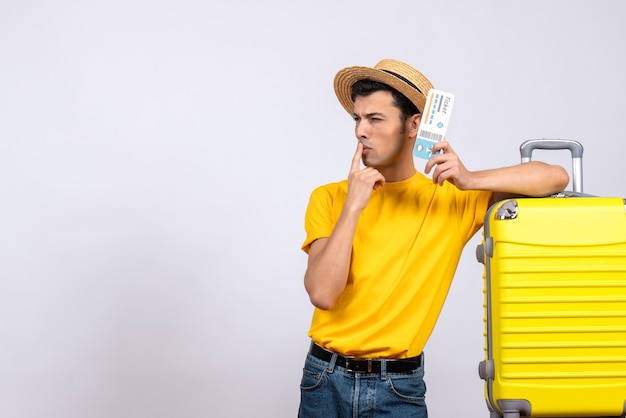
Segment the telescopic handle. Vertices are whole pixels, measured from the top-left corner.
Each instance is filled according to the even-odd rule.
[[[566,139],[550,139],[545,138],[541,139],[534,139],[523,142],[520,147],[521,159],[522,163],[530,161],[532,154],[535,149],[557,150],[570,150],[572,159],[572,177],[573,191],[579,193],[583,193],[582,180],[582,165],[583,145],[577,141]]]

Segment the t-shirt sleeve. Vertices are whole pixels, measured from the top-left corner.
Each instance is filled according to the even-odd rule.
[[[465,231],[468,233],[465,237],[465,242],[469,241],[479,229],[483,226],[486,213],[489,208],[489,204],[493,194],[492,192],[488,191],[473,190],[460,192],[456,199],[461,199],[461,201],[457,208],[463,208],[461,212],[462,225],[466,226]]]
[[[327,186],[322,186],[315,189],[311,194],[307,208],[304,223],[306,235],[305,241],[302,245],[302,250],[308,253],[310,248],[311,243],[318,239],[330,237],[335,224],[335,220],[333,216],[333,197],[332,190]]]

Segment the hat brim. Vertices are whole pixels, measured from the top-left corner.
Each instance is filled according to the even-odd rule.
[[[433,86],[427,78],[411,67],[405,64],[401,63],[409,69],[415,85],[417,89],[396,76],[377,68],[358,66],[347,67],[339,71],[335,77],[334,82],[334,87],[337,97],[341,104],[351,116],[354,112],[354,105],[351,95],[351,89],[353,84],[360,80],[368,79],[380,82],[389,85],[407,97],[418,109],[422,114],[428,92]],[[396,66],[400,63],[394,60]],[[400,74],[400,70],[395,73]]]

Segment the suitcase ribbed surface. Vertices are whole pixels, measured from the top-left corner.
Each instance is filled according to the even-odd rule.
[[[485,292],[488,298],[485,323],[488,330],[486,351],[494,360],[495,376],[488,391],[494,401],[505,399],[524,399],[530,403],[533,416],[622,416],[626,400],[626,215],[623,200],[610,198],[565,198],[561,199],[518,199],[518,213],[515,219],[490,220],[484,231],[492,238],[492,256],[487,260],[488,275]]]

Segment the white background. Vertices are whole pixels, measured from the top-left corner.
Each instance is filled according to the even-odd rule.
[[[1,0],[0,5],[0,418],[98,418],[295,417],[299,399],[299,385],[312,309],[301,282],[307,258],[301,250],[304,211],[311,191],[317,185],[345,178],[355,146],[353,122],[335,99],[331,81],[338,69],[352,65],[373,65],[382,58],[402,59],[429,75],[436,87],[456,93],[455,110],[447,136],[470,170],[517,164],[519,143],[528,138],[575,138],[585,145],[585,191],[592,194],[626,196],[623,161],[626,152],[624,128],[626,4],[623,0],[467,1],[257,1],[135,0],[85,1]],[[476,367],[483,356],[482,267],[473,256],[479,233],[464,252],[448,301],[426,350],[428,402],[431,417],[488,416]],[[570,166],[567,152],[540,153],[536,157]]]

